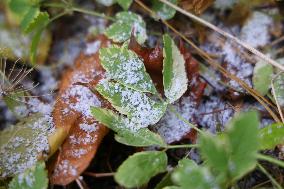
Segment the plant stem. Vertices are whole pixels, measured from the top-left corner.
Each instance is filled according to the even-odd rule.
[[[86,14],[102,18],[109,20],[115,21],[113,20],[116,20],[112,17],[104,15],[106,14],[96,12],[91,10],[84,9],[73,5],[71,4],[55,3],[46,3],[44,4],[43,5],[43,6],[48,7],[59,8],[66,9],[65,13],[66,12],[70,12],[72,11]]]
[[[271,182],[276,188],[281,189],[282,189],[281,185],[272,177],[274,176],[271,176],[269,172],[260,164],[258,163],[257,165],[260,170],[269,178]]]
[[[258,154],[257,157],[259,160],[262,160],[272,163],[281,167],[284,168],[284,162],[279,160],[266,155],[260,154]]]
[[[50,23],[59,18],[67,14],[68,12],[69,11],[64,11],[55,16],[50,19],[49,23]]]
[[[169,145],[165,148],[170,149],[185,148],[198,148],[198,145],[196,144],[185,144],[181,145]]]
[[[77,7],[71,7],[71,11],[72,9],[73,11],[82,13],[87,14],[94,16],[100,17],[106,19],[113,21],[115,21],[115,19],[113,17],[107,16],[104,14],[100,13],[90,10],[84,9]]]

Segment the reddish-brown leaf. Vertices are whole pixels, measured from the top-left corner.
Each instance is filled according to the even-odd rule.
[[[53,112],[53,116],[56,128],[63,128],[65,133],[66,138],[62,136],[63,143],[55,158],[55,162],[53,162],[53,171],[50,177],[51,183],[59,185],[67,185],[78,177],[86,169],[93,158],[103,138],[109,130],[101,124],[97,123],[93,117],[86,112],[92,102],[92,99],[96,99],[98,103],[105,107],[107,104],[104,99],[89,90],[90,85],[94,86],[103,76],[104,71],[99,61],[99,57],[98,52],[90,55],[81,54],[77,59],[73,68],[65,72],[62,78],[59,90],[58,98]],[[109,42],[104,36],[100,36],[96,39],[101,42],[101,47],[106,47]],[[84,92],[81,93],[80,89],[85,91],[89,91],[86,97]],[[85,82],[87,86],[80,84]],[[75,90],[77,87],[79,90]]]

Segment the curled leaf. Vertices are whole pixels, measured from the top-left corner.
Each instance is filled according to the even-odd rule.
[[[176,45],[175,45],[173,40],[171,39],[169,35],[165,34],[163,37],[164,45],[163,56],[164,54],[163,67],[163,80],[165,95],[168,99],[170,103],[172,103],[178,99],[184,94],[187,89],[188,79],[187,80],[187,75],[185,67],[185,60],[183,56],[180,52]]]

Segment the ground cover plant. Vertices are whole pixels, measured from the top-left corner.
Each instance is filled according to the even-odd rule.
[[[176,0],[91,0],[87,1],[73,0],[5,0],[0,3],[0,121],[0,189],[87,188],[152,188],[156,189],[237,188],[283,188],[284,99],[284,24],[283,1],[270,1]]]

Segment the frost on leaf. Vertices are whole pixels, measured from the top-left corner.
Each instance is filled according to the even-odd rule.
[[[126,87],[118,83],[111,82],[107,81],[103,81],[96,86],[96,90],[105,98],[111,103],[113,107],[121,113],[127,115],[131,122],[135,123],[139,126],[136,128],[132,128],[135,130],[154,124],[158,122],[165,112],[166,108],[166,104],[159,102],[154,101],[145,94]]]
[[[108,48],[104,48],[100,50],[100,58],[101,64],[107,72],[109,77],[129,87],[139,91],[145,92],[156,93],[155,85],[153,84],[149,75],[146,71],[145,67],[142,61],[133,51],[129,50],[125,47],[112,46]]]
[[[89,55],[82,54],[78,57],[73,69],[66,71],[62,78],[59,88],[58,100],[57,101],[53,113],[54,120],[56,128],[63,128],[65,135],[60,142],[63,143],[59,152],[56,156],[53,169],[53,173],[50,177],[51,183],[59,185],[66,185],[75,180],[88,167],[96,152],[103,138],[109,130],[101,124],[98,123],[92,116],[90,106],[101,107],[107,106],[104,100],[90,90],[89,87],[94,87],[97,82],[104,77],[104,71],[99,61],[99,54],[97,53]],[[98,36],[96,41],[100,41],[100,47],[106,47],[109,42],[104,36]]]
[[[170,103],[172,103],[178,99],[184,94],[187,89],[188,82],[187,75],[185,67],[185,60],[183,56],[180,52],[176,45],[175,45],[173,40],[171,39],[169,35],[164,35],[163,37],[164,45],[163,56],[164,54],[163,69],[163,80],[165,95],[168,99]]]
[[[48,187],[48,183],[47,172],[45,169],[45,163],[43,162],[37,162],[34,166],[28,169],[24,172],[20,174],[13,178],[13,179],[9,184],[9,189],[45,189]]]
[[[0,132],[0,154],[1,158],[0,161],[1,173],[1,177],[5,177],[10,176],[24,172],[28,168],[32,167],[37,162],[38,158],[42,157],[47,154],[49,150],[49,146],[48,137],[51,133],[53,129],[52,118],[49,116],[45,116],[41,114],[34,114],[34,115],[27,117],[17,124],[6,129]]]
[[[135,124],[129,121],[129,119],[125,118],[126,117],[116,115],[113,111],[105,109],[93,107],[92,109],[92,113],[96,119],[97,120],[101,123],[105,125],[109,128],[116,132],[117,134],[115,137],[116,140],[121,143],[132,146],[152,146],[150,145],[164,146],[166,145],[160,136],[158,135],[146,128],[139,129],[138,131],[133,132],[133,127],[136,128],[138,124]]]
[[[116,15],[116,21],[106,29],[105,34],[108,38],[112,39],[115,42],[123,42],[129,39],[130,39],[131,35],[132,32],[140,44],[144,43],[147,38],[146,29],[146,25],[142,18],[138,15],[131,12],[121,12],[117,14]]]

